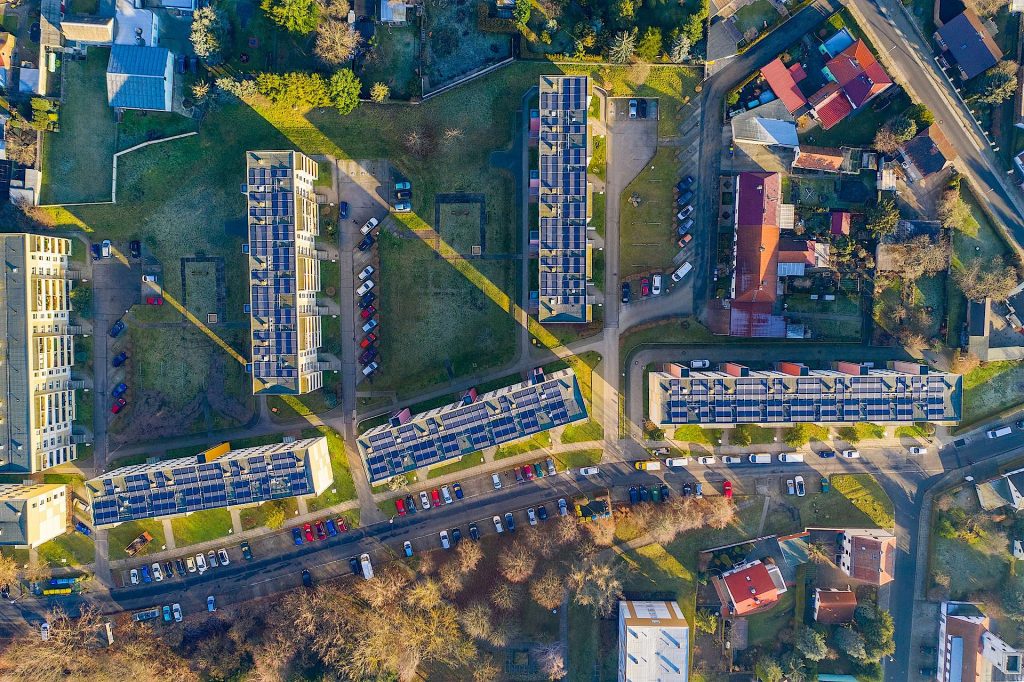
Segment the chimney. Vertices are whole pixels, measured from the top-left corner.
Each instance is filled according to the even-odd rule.
[[[862,376],[867,374],[867,367],[859,363],[847,361],[837,361],[834,365],[835,371],[854,376]]]
[[[749,368],[737,363],[727,362],[729,363],[724,363],[720,366],[720,370],[731,376],[738,377],[744,377],[749,376]]]
[[[782,361],[777,363],[776,364],[776,370],[785,374],[793,376],[807,376],[809,371],[807,367],[801,363],[790,362],[786,361]]]

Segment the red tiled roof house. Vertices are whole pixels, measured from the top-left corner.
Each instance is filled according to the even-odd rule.
[[[813,605],[814,621],[825,624],[843,624],[853,621],[857,602],[856,595],[849,589],[844,590],[815,588],[813,599]]]
[[[783,576],[777,566],[763,563],[759,560],[755,561],[739,565],[714,578],[715,587],[724,602],[728,603],[736,615],[744,615],[770,609],[787,590]]]
[[[784,103],[790,113],[795,113],[807,104],[807,100],[797,86],[798,79],[802,80],[805,76],[802,69],[794,70],[785,66],[780,58],[776,59],[761,69],[761,74],[774,94]]]
[[[831,81],[809,98],[813,113],[824,129],[829,129],[866,104],[891,86],[892,81],[862,39],[858,40],[826,63],[825,70]]]
[[[839,568],[849,577],[878,586],[885,585],[893,580],[896,546],[896,538],[891,532],[875,529],[849,529],[843,532],[843,541],[840,557]]]

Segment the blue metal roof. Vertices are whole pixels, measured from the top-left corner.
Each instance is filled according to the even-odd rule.
[[[111,107],[133,109],[158,110],[170,110],[171,104],[168,98],[168,92],[165,74],[168,61],[172,54],[164,48],[129,45],[114,45],[111,50],[107,71],[108,101]]]

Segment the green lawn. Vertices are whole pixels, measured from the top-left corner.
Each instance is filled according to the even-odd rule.
[[[752,646],[761,646],[771,644],[777,641],[779,633],[786,628],[792,627],[795,613],[795,588],[791,588],[781,595],[777,603],[768,611],[752,615],[747,618],[748,624],[748,644]]]
[[[601,180],[606,180],[607,152],[607,144],[605,136],[592,136],[593,148],[591,160],[587,171]]]
[[[1020,403],[1024,390],[1024,363],[1017,361],[1001,361],[984,364],[963,377],[963,399],[964,411],[962,427],[971,425]]]
[[[80,566],[93,563],[95,559],[95,545],[92,539],[74,530],[60,536],[39,546],[38,551],[41,559],[51,566],[57,567],[64,566]]]
[[[334,479],[333,484],[323,493],[317,497],[309,500],[307,506],[310,511],[316,511],[356,498],[355,486],[345,452],[345,444],[339,433],[329,427],[323,426],[304,430],[303,438],[314,437],[321,435],[326,436],[331,457],[332,470]]]
[[[228,536],[232,527],[229,510],[224,509],[210,509],[171,519],[171,523],[176,545],[180,547],[224,538]]]
[[[459,472],[484,463],[484,457],[478,453],[474,453],[466,456],[457,461],[430,469],[427,474],[427,478],[436,478]]]
[[[603,455],[603,449],[585,449],[581,450],[560,453],[551,455],[555,460],[559,470],[565,470],[595,465],[599,463]]]
[[[959,269],[976,259],[988,261],[998,257],[1006,257],[1012,254],[1001,233],[982,209],[980,203],[965,183],[961,183],[961,195],[971,210],[974,222],[962,230],[953,230],[953,267]]]
[[[117,126],[117,150],[122,151],[147,141],[157,139],[162,139],[198,130],[198,122],[194,119],[170,112],[151,112],[125,111],[123,121]]]
[[[340,375],[331,371],[325,371],[321,390],[315,391],[299,396],[272,396],[267,399],[274,420],[279,422],[290,421],[298,417],[323,414],[338,406],[339,402],[340,382]]]
[[[821,299],[811,300],[809,294],[793,294],[786,296],[785,301],[788,311],[796,313],[801,312],[826,313],[845,315],[858,315],[860,308],[860,303],[858,295],[851,292],[837,293],[835,301],[826,301]]]
[[[874,108],[873,104],[869,104],[829,130],[824,130],[817,126],[801,137],[801,143],[822,146],[863,146],[870,147],[878,130],[890,119],[901,113],[911,105],[911,100],[905,92],[901,91],[896,96],[890,96],[888,106],[879,111]]]
[[[784,504],[797,510],[800,519],[795,520],[787,513],[769,514],[764,532],[781,534],[795,532],[807,527],[845,527],[868,528],[876,527],[890,529],[894,527],[894,514],[892,502],[874,479],[868,474],[844,475],[833,475],[830,479],[832,489],[827,493],[820,493],[819,477],[805,477],[809,495],[805,497],[787,496]]]
[[[604,436],[604,431],[602,427],[598,422],[592,420],[588,420],[584,422],[580,422],[567,426],[562,433],[561,443],[572,443],[602,440]]]
[[[661,321],[632,328],[620,336],[620,355],[623,362],[627,360],[631,352],[640,345],[648,344],[722,343],[722,337],[716,337],[695,319],[687,317],[680,320]]]
[[[730,442],[736,444],[747,442],[751,444],[766,444],[775,442],[776,434],[776,429],[768,428],[747,424],[743,424],[729,431]]]
[[[691,425],[676,427],[671,439],[673,440],[711,446],[717,445],[722,436],[722,430],[718,429],[706,429],[699,426]]]
[[[116,560],[128,558],[124,550],[131,542],[143,532],[149,532],[153,539],[137,556],[142,556],[152,551],[160,551],[162,546],[166,543],[161,520],[147,519],[145,520],[123,523],[108,530],[108,555],[111,560]]]
[[[534,435],[527,439],[504,445],[498,447],[494,456],[495,460],[511,457],[537,450],[551,447],[552,443],[550,433],[546,431]]]
[[[871,423],[860,423],[849,427],[842,427],[835,430],[838,437],[853,443],[865,440],[880,439],[885,437],[885,428],[879,425]]]
[[[240,510],[240,517],[243,530],[267,527],[268,518],[273,517],[283,518],[285,523],[297,514],[298,506],[296,498],[286,498],[278,501],[264,503],[254,507],[250,507]]]
[[[64,103],[60,111],[60,132],[43,134],[43,183],[41,193],[41,204],[96,201],[109,201],[111,197],[112,160],[117,140],[117,130],[113,112],[107,103],[105,75],[110,48],[94,47],[89,50],[86,61],[63,60]]]
[[[934,432],[933,428],[928,430],[921,425],[915,423],[914,425],[900,426],[895,429],[895,437],[900,438],[904,437],[921,439],[928,438]]]
[[[391,26],[379,25],[373,36],[377,47],[372,50],[363,67],[360,76],[367,91],[375,82],[384,82],[390,89],[390,96],[394,99],[407,99],[421,94],[421,84],[416,72],[419,56],[419,32],[416,24],[412,23],[406,26]]]
[[[652,160],[624,190],[621,197],[620,226],[620,277],[625,279],[635,275],[671,271],[672,260],[678,251],[674,235],[673,217],[676,210],[673,194],[673,188],[678,176],[678,162],[674,159],[677,149],[673,147],[660,147]],[[634,206],[629,200],[634,194],[640,197],[640,205]]]
[[[769,30],[779,18],[779,14],[768,0],[755,0],[755,1],[738,9],[733,15],[736,21],[736,26],[744,36],[749,31],[754,31],[757,35],[767,30],[765,24]]]

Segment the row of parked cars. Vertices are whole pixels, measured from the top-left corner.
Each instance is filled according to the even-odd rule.
[[[629,491],[630,504],[635,504],[648,501],[658,503],[667,502],[670,498],[670,489],[666,482],[649,486],[644,485],[630,486]],[[683,497],[695,496],[697,498],[703,498],[703,483],[698,481],[687,482],[681,486],[681,492]],[[733,487],[731,481],[725,479],[722,483],[722,494],[727,498],[731,498],[733,494]]]
[[[329,537],[335,537],[341,533],[348,531],[347,523],[345,518],[339,516],[336,520],[331,518],[318,520],[314,522],[307,522],[301,527],[295,527],[291,529],[294,543],[296,546],[300,546],[306,542],[314,542],[318,540],[325,540]]]
[[[371,376],[379,367],[379,357],[377,343],[379,331],[379,322],[375,305],[377,295],[374,289],[376,284],[372,277],[377,273],[372,263],[358,273],[358,285],[356,292],[364,336],[359,344],[358,359],[363,368],[363,376]],[[359,229],[363,237],[357,248],[364,252],[372,248],[375,243],[374,233],[379,225],[379,219],[372,217]]]
[[[155,562],[150,566],[143,566],[139,568],[132,568],[129,574],[131,585],[147,584],[173,578],[177,575],[182,578],[188,573],[195,573],[204,574],[207,569],[230,565],[230,558],[225,548],[221,548],[217,550],[211,550],[205,555],[201,552],[195,555],[164,562]],[[253,556],[249,542],[241,542],[242,556],[247,560],[251,560]]]
[[[514,467],[511,473],[518,483],[522,483],[534,480],[536,478],[541,478],[547,475],[552,476],[558,473],[553,458],[548,457],[544,462],[537,462],[519,467]],[[495,490],[501,489],[502,483],[500,475],[496,473],[492,475],[492,483]]]
[[[425,512],[433,507],[440,507],[444,505],[451,504],[456,500],[463,499],[464,493],[460,483],[456,482],[450,486],[446,485],[434,489],[428,494],[426,490],[418,493],[420,505]],[[415,498],[410,494],[404,498],[398,498],[394,501],[398,517],[417,513],[417,506]]]

